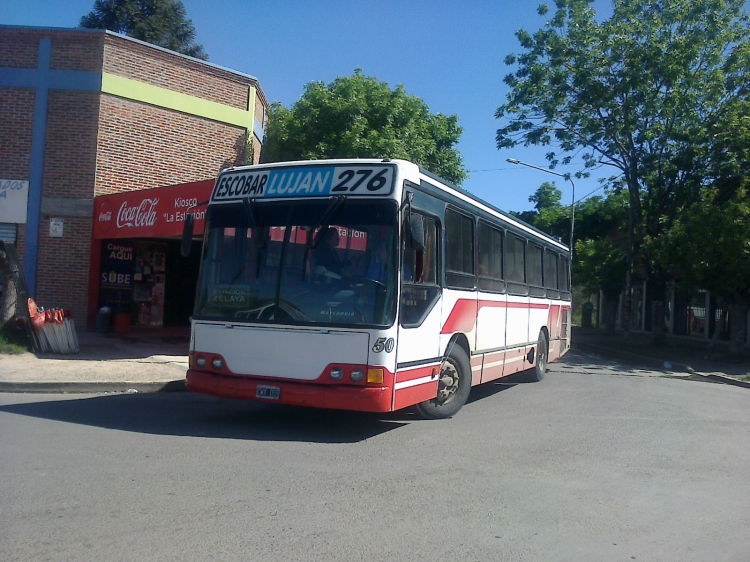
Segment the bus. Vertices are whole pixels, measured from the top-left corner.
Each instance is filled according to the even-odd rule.
[[[543,379],[548,363],[562,357],[570,347],[570,250],[553,238],[412,163],[393,159],[337,159],[266,164],[226,169],[219,174],[208,203],[196,300],[192,319],[186,390],[218,396],[301,406],[386,413],[414,406],[424,418],[451,418],[465,404],[471,387],[527,370],[534,381]],[[189,251],[193,225],[187,216],[182,251]]]

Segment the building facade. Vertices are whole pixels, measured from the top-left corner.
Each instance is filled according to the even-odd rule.
[[[90,297],[91,281],[101,273],[93,270],[101,258],[92,255],[94,197],[201,181],[215,177],[221,168],[259,161],[269,103],[255,78],[111,32],[97,30],[9,27],[0,25],[0,155],[0,237],[16,241],[30,293],[41,306],[71,308],[76,318],[87,318],[90,326],[98,302]]]

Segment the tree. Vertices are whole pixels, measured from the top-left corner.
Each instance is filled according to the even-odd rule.
[[[628,223],[625,288],[629,296],[636,256],[645,257],[644,269],[657,278],[664,275],[659,263],[638,251],[645,236],[658,237],[674,222],[681,209],[695,202],[706,182],[702,175],[711,154],[710,124],[716,122],[726,104],[744,93],[748,80],[748,19],[742,11],[745,0],[615,0],[612,18],[597,23],[591,0],[555,0],[556,12],[543,28],[532,35],[522,29],[516,34],[524,51],[520,56],[509,55],[505,62],[518,68],[504,79],[510,89],[506,103],[497,108],[496,117],[509,122],[497,130],[497,145],[499,149],[518,145],[553,145],[566,156],[552,150],[547,155],[551,167],[571,161],[570,153],[581,150],[587,170],[604,165],[615,170],[609,181],[622,183],[628,194]],[[545,16],[548,7],[541,6],[538,13]]]
[[[601,290],[606,298],[606,322],[608,330],[614,330],[614,319],[618,298],[624,284],[626,264],[625,257],[625,243],[622,231],[627,215],[627,197],[623,192],[611,192],[605,197],[591,197],[577,205],[576,237],[572,268],[572,278],[574,287],[585,295],[597,293]],[[570,234],[570,207],[561,205],[561,193],[553,183],[544,182],[528,200],[536,204],[533,211],[515,212],[511,213],[546,233],[565,241]]]
[[[92,11],[80,19],[80,26],[85,28],[105,29],[119,33],[177,52],[203,60],[209,59],[203,47],[195,42],[196,33],[191,20],[187,18],[185,8],[181,0],[96,0]]]
[[[745,340],[745,320],[750,303],[750,101],[738,101],[728,106],[711,134],[714,138],[711,166],[705,173],[713,182],[711,186],[702,190],[699,200],[693,205],[685,209],[662,237],[645,241],[651,252],[659,255],[659,260],[670,267],[683,288],[689,290],[695,286],[700,286],[719,298],[730,311],[730,352],[738,352]]]
[[[269,162],[308,159],[355,157],[400,158],[410,160],[436,174],[459,185],[468,175],[462,164],[462,159],[455,146],[462,131],[456,115],[432,114],[423,100],[406,92],[401,84],[392,90],[387,84],[372,77],[364,76],[361,69],[356,69],[353,76],[340,77],[328,84],[316,81],[307,84],[301,98],[289,109],[278,103],[272,103],[264,148],[264,160]]]
[[[512,212],[511,214],[532,225],[546,233],[567,243],[570,235],[570,208],[561,204],[561,191],[557,189],[554,182],[543,182],[533,195],[529,196],[528,201],[534,203],[534,211]]]

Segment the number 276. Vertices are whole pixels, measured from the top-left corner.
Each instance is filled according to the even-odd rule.
[[[385,175],[389,169],[383,169],[373,175],[373,170],[369,169],[364,169],[356,170],[349,169],[341,172],[338,177],[339,182],[330,190],[333,192],[339,192],[346,191],[353,192],[369,178],[365,188],[369,191],[377,191],[383,187],[387,182]],[[352,185],[348,185],[351,180],[355,178],[355,176],[359,176]]]

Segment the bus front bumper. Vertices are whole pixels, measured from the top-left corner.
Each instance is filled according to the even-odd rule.
[[[364,387],[296,382],[289,382],[240,376],[220,375],[189,369],[186,376],[186,390],[227,398],[243,399],[289,405],[371,412],[388,412],[392,410],[392,390],[389,386]],[[262,398],[258,396],[258,385],[262,387],[274,387],[279,389],[279,398]]]

